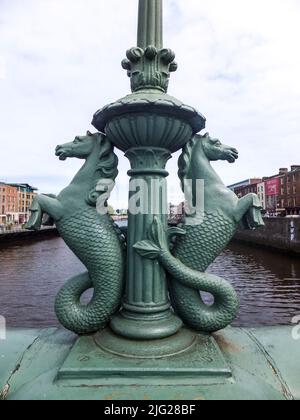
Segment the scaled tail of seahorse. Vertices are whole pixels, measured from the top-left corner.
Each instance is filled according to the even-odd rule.
[[[222,329],[228,326],[236,317],[239,307],[239,301],[236,293],[232,286],[225,280],[219,277],[207,273],[203,273],[193,270],[186,266],[172,255],[169,249],[169,240],[172,235],[185,234],[184,230],[177,228],[172,228],[165,231],[164,226],[158,218],[155,218],[149,236],[149,240],[139,242],[134,247],[141,256],[151,259],[158,259],[170,276],[169,286],[172,300],[176,303],[174,308],[178,314],[182,318],[186,325],[198,331],[207,332],[214,332]],[[201,300],[200,291],[206,292],[212,294],[214,298],[214,305],[208,306]],[[195,308],[195,298],[197,303]]]
[[[110,319],[112,313],[115,313],[118,309],[120,300],[120,296],[117,296],[108,300],[93,282],[88,272],[86,272],[70,279],[61,289],[56,297],[55,306],[56,314],[61,324],[67,329],[74,332],[79,335],[89,334],[100,330],[106,326]],[[80,300],[84,292],[95,287],[93,297],[91,301],[88,305],[83,305]]]

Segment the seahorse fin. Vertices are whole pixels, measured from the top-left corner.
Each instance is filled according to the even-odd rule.
[[[145,258],[156,260],[161,252],[161,250],[154,242],[145,240],[146,241],[141,241],[134,245],[133,247],[137,252],[139,255]]]
[[[167,232],[170,239],[172,236],[176,236],[180,235],[181,236],[186,235],[186,231],[184,229],[177,227],[170,227],[172,228],[168,228]]]
[[[43,213],[42,209],[38,203],[34,203],[31,209],[30,208],[31,215],[29,221],[26,223],[25,228],[27,230],[37,231],[41,229],[42,223]]]
[[[165,229],[165,228],[162,222],[158,217],[154,217],[154,220],[149,230],[148,234],[148,238],[161,249],[168,249],[168,245],[167,236]]]
[[[177,228],[170,228],[166,230],[161,220],[157,217],[155,217],[150,229],[148,235],[149,240],[145,240],[137,243],[134,248],[142,257],[150,259],[157,259],[162,251],[169,251],[170,247],[169,241],[173,236],[178,235],[183,235],[186,233],[183,229]]]
[[[265,225],[265,224],[262,217],[262,212],[261,214],[262,207],[252,206],[245,215],[242,220],[242,225],[244,229],[249,230],[254,230],[258,228],[266,226]]]
[[[42,225],[44,226],[48,226],[51,227],[55,225],[55,223],[54,219],[50,216],[46,214],[43,219],[42,221]]]

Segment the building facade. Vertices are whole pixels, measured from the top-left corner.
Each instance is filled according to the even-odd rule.
[[[284,174],[280,176],[280,188],[278,200],[278,203],[282,209],[285,209],[287,215],[300,215],[300,165],[293,165],[290,171],[286,170]]]
[[[280,193],[280,177],[281,176],[277,175],[272,177],[265,180],[265,184],[266,204],[266,211],[272,215],[277,215],[277,213],[279,213],[284,209],[280,209],[280,199],[279,201]]]
[[[34,198],[36,194],[36,188],[32,187],[27,184],[12,184],[0,183],[0,225],[6,225],[23,224],[27,222],[30,216],[30,209]]]
[[[16,188],[12,186],[2,183],[0,183],[0,224],[12,224],[17,223],[18,217],[18,192]]]
[[[235,192],[235,190],[249,185],[250,183],[251,185],[251,179],[247,179],[247,180],[242,181],[228,186],[228,188]]]
[[[179,221],[181,221],[185,214],[185,203],[183,202],[178,205],[169,204],[169,207],[168,222],[171,224],[177,225]]]
[[[262,183],[262,179],[254,178],[243,182],[235,184],[229,187],[229,188],[233,190],[238,197],[241,198],[246,195],[250,193],[253,193],[258,194],[258,185]]]
[[[32,205],[33,200],[36,195],[36,193],[37,189],[27,184],[11,184],[11,186],[15,187],[18,191],[18,223],[21,224],[27,223],[29,219],[30,215],[30,209]]]
[[[266,211],[266,188],[265,181],[260,182],[262,183],[257,184],[257,194],[260,201],[261,205],[264,211],[265,209]]]
[[[262,207],[267,214],[271,216],[276,216],[280,215],[284,216],[288,215],[293,216],[300,216],[300,165],[293,165],[290,170],[287,168],[283,168],[279,169],[279,173],[273,176],[261,179],[251,179],[229,186],[236,194],[240,198],[250,193],[254,193],[257,194],[261,203]]]

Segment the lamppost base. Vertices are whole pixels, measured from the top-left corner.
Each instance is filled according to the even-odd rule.
[[[197,334],[186,329],[182,329],[176,334],[170,337],[164,339],[150,340],[134,340],[121,337],[115,334],[110,328],[107,328],[95,335],[94,339],[99,348],[108,353],[121,357],[139,359],[158,359],[176,356],[185,352],[193,349],[197,341]]]
[[[115,335],[109,327],[93,336],[80,337],[64,362],[58,373],[57,380],[62,381],[78,381],[81,385],[95,379],[98,386],[131,385],[137,386],[139,382],[148,384],[152,383],[159,384],[163,381],[174,384],[190,384],[192,380],[198,383],[204,380],[221,384],[226,382],[233,374],[216,342],[212,336],[195,332],[184,328],[172,337],[161,340],[143,341],[129,340]]]
[[[114,333],[122,337],[133,340],[156,340],[170,337],[176,334],[181,328],[183,324],[181,320],[172,312],[168,311],[167,313],[160,313],[155,316],[155,314],[148,315],[138,314],[127,312],[121,312],[112,319],[110,326]]]

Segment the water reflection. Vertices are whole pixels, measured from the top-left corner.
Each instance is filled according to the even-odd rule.
[[[224,277],[232,283],[239,294],[241,305],[240,313],[235,325],[244,326],[271,325],[285,325],[290,324],[293,316],[300,313],[300,260],[296,257],[292,257],[278,253],[238,244],[231,244],[227,250],[220,256],[210,268],[210,272]]]
[[[26,242],[26,246],[22,243],[15,243],[9,246],[0,246],[0,315],[6,316],[8,326],[32,327],[37,326],[53,326],[58,325],[54,313],[53,306],[55,297],[60,287],[64,284],[66,279],[84,270],[83,266],[66,246],[59,237],[38,242],[34,241]],[[240,313],[235,326],[282,325],[290,324],[292,317],[300,314],[300,259],[287,256],[238,244],[232,244],[216,261],[210,268],[210,272],[223,276],[235,286],[241,301]]]

